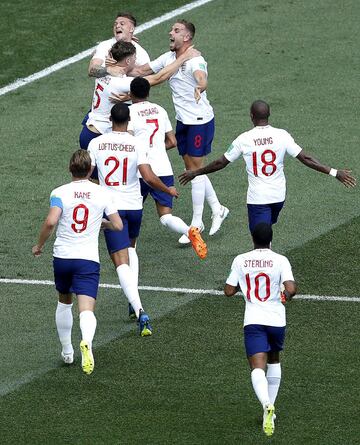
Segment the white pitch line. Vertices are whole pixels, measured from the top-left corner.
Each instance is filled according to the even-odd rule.
[[[4,95],[8,93],[51,74],[63,68],[90,56],[96,47],[94,46],[71,57],[61,61],[29,76],[25,78],[20,78],[4,87],[0,88],[0,96]],[[215,0],[197,0],[156,18],[145,23],[136,28],[135,34],[139,34],[177,16],[210,2]]]
[[[211,289],[176,288],[145,286],[139,286],[139,290],[150,291],[174,293],[199,294],[216,296],[223,295],[223,291]],[[331,296],[309,295],[299,295],[293,297],[298,300],[328,301],[334,301],[353,302],[360,303],[360,297],[340,296]],[[48,280],[40,280],[18,279],[11,279],[1,278],[0,283],[6,284],[35,285],[49,285],[53,286],[55,282]],[[101,283],[99,287],[103,288],[120,289],[120,285],[113,284]]]

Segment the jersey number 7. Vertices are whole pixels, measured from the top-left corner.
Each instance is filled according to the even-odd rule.
[[[155,134],[158,130],[159,128],[158,119],[146,119],[146,123],[149,124],[153,124],[155,125],[155,129],[154,130],[150,136],[149,144],[150,148],[153,146],[153,139]]]

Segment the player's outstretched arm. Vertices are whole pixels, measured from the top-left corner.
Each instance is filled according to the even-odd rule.
[[[205,166],[205,167],[192,171],[191,170],[187,170],[178,176],[181,185],[185,185],[197,176],[214,172],[222,169],[226,167],[230,162],[224,155],[223,156]]]
[[[151,168],[150,164],[142,164],[138,167],[144,181],[150,185],[151,187],[169,194],[169,195],[175,197],[176,199],[179,195],[179,194],[174,186],[170,187],[166,186],[160,179],[158,176],[156,176]]]
[[[181,55],[175,59],[175,61],[161,69],[158,73],[147,76],[146,77],[152,87],[153,86],[159,84],[169,79],[180,67],[183,63],[192,58],[197,57],[202,54],[191,46]]]
[[[48,215],[43,224],[40,233],[38,243],[32,248],[32,252],[34,256],[38,256],[42,254],[44,246],[46,242],[53,232],[60,218],[62,211],[60,207],[55,206],[50,208]]]
[[[324,165],[318,160],[310,155],[306,153],[302,150],[297,157],[298,160],[308,167],[320,172],[331,175],[335,177],[348,188],[355,187],[356,183],[356,179],[351,175],[351,170],[347,169],[338,170],[331,168],[328,166]]]

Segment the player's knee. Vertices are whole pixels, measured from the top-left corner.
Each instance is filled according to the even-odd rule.
[[[166,214],[160,217],[160,222],[163,226],[167,227],[171,218],[172,218],[172,215],[170,214]]]
[[[205,181],[205,176],[203,175],[199,175],[201,176],[198,176],[191,180],[191,183],[192,185],[204,183]]]

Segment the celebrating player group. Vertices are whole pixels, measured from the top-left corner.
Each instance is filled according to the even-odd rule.
[[[114,37],[99,44],[89,64],[88,74],[94,78],[95,84],[91,109],[83,119],[79,142],[81,147],[71,157],[69,168],[72,178],[71,182],[53,190],[50,195],[50,209],[40,231],[38,242],[32,249],[34,256],[41,255],[46,242],[57,225],[53,254],[55,285],[59,295],[55,320],[61,346],[61,358],[67,364],[73,363],[72,327],[73,323],[72,306],[73,293],[77,295],[81,335],[80,347],[83,373],[92,374],[95,364],[92,345],[96,329],[95,304],[98,290],[100,269],[99,264],[98,239],[101,228],[122,290],[128,301],[129,317],[137,321],[140,335],[144,338],[153,334],[153,324],[147,311],[143,308],[138,287],[139,263],[136,247],[143,215],[143,204],[149,195],[155,202],[160,224],[180,235],[179,244],[190,244],[201,261],[207,258],[208,250],[202,236],[205,229],[203,214],[205,200],[211,208],[212,216],[209,232],[210,242],[216,243],[216,234],[230,213],[228,208],[221,204],[207,174],[222,169],[242,156],[245,162],[248,179],[247,206],[249,227],[255,249],[238,255],[233,262],[224,289],[225,295],[231,296],[241,291],[245,299],[244,332],[245,348],[251,371],[251,382],[262,407],[264,434],[272,436],[275,428],[275,403],[281,380],[280,354],[285,340],[285,304],[296,294],[297,288],[289,260],[271,249],[273,233],[272,227],[278,220],[286,199],[286,182],[284,172],[284,159],[287,154],[314,170],[334,177],[347,187],[354,187],[357,183],[350,170],[331,168],[304,151],[286,130],[273,127],[269,122],[270,105],[262,100],[254,100],[249,109],[253,128],[240,134],[221,157],[206,165],[206,156],[211,153],[215,129],[214,111],[207,97],[208,75],[206,60],[193,45],[195,26],[182,18],[173,24],[169,33],[170,50],[152,61],[134,36],[136,20],[132,14],[121,12],[116,16],[113,28]],[[185,171],[178,176],[181,185],[191,182],[192,218],[189,224],[173,213],[173,200],[179,196],[175,187],[174,173],[166,151],[175,147],[184,161]],[[165,82],[169,83],[176,115],[176,126],[174,131],[166,110],[160,105],[149,100],[151,86]]]

